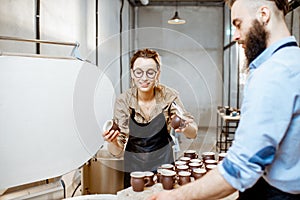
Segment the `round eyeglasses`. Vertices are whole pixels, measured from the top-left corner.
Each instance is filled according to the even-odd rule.
[[[149,69],[146,71],[141,70],[143,69],[138,68],[134,70],[133,69],[133,73],[136,78],[140,78],[143,77],[144,73],[145,72],[146,72],[146,76],[151,79],[154,79],[156,75],[156,74],[158,72],[153,69]]]

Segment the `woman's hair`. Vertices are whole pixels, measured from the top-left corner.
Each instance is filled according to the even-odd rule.
[[[130,63],[130,68],[133,69],[133,65],[137,58],[141,57],[142,58],[150,58],[154,60],[157,64],[157,68],[159,69],[161,64],[160,61],[159,55],[156,51],[149,49],[145,48],[147,49],[143,49],[139,50],[136,52],[134,54],[131,58]]]
[[[265,0],[266,1],[271,1],[275,2],[276,5],[278,9],[282,11],[284,14],[285,16],[288,13],[289,9],[289,5],[288,0]],[[229,7],[233,7],[231,6],[238,0],[225,0],[225,1]],[[262,0],[257,0],[261,2],[264,0]],[[254,0],[249,0],[252,1]]]

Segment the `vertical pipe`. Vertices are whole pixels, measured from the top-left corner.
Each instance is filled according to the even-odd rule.
[[[95,54],[96,58],[96,65],[98,68],[98,42],[99,36],[98,38],[99,34],[98,29],[99,29],[98,25],[99,15],[98,0],[95,0],[95,32],[96,30],[95,35],[95,42],[96,50],[95,52],[96,56]]]
[[[119,75],[120,81],[119,81],[120,83],[120,93],[122,93],[122,73],[123,75],[122,68],[122,32],[123,26],[122,19],[122,15],[124,4],[124,0],[121,0],[120,17],[119,15],[120,19],[119,18],[120,22],[120,35],[119,33],[120,41],[120,77]]]
[[[36,39],[39,40],[40,38],[40,0],[36,0],[36,11],[35,15],[36,19]],[[40,54],[40,43],[36,43],[36,54]]]
[[[222,83],[221,88],[222,94],[221,105],[224,105],[224,88],[225,90],[224,85],[224,64],[225,60],[224,58],[225,52],[225,48],[223,48],[222,55],[223,60],[222,65],[222,80],[221,85]],[[224,4],[223,9],[223,38],[222,36],[223,40],[223,47],[225,47],[224,44],[226,35],[225,28],[226,13],[225,10],[226,9],[224,3],[223,6]]]

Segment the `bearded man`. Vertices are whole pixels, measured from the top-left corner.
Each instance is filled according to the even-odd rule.
[[[300,50],[294,37],[290,35],[285,20],[285,15],[288,10],[288,0],[228,0],[228,4],[231,9],[231,15],[232,23],[236,28],[233,38],[244,48],[249,70],[249,76],[245,86],[239,126],[235,135],[235,141],[228,151],[227,156],[218,167],[208,173],[202,178],[171,191],[165,191],[154,195],[149,199],[158,200],[219,199],[239,190],[239,200],[300,200],[300,194],[300,75]]]

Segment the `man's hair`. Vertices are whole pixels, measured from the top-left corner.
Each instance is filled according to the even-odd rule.
[[[288,0],[257,0],[260,1],[274,1],[278,9],[282,11],[284,14],[285,16],[288,13],[289,9],[289,5]],[[238,0],[225,0],[226,4],[231,8],[234,3],[235,2]],[[252,1],[254,0],[250,0],[248,1]]]

